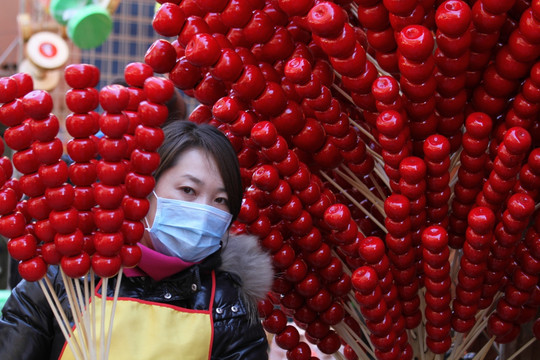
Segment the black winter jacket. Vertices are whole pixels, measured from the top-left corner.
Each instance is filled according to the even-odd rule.
[[[256,301],[266,295],[270,288],[273,278],[273,274],[270,257],[260,248],[257,241],[253,236],[231,236],[223,250],[212,255],[200,264],[160,281],[155,281],[147,277],[122,277],[120,292],[120,297],[130,297],[198,310],[208,310],[212,287],[211,272],[215,269],[216,277],[216,289],[213,307],[214,337],[212,348],[212,359],[251,359],[255,360],[267,359],[268,344],[257,313]],[[57,359],[64,345],[65,340],[42,291],[37,283],[22,281],[14,290],[3,308],[0,323],[0,359],[20,360],[27,359]],[[71,318],[64,286],[57,268],[51,266],[48,273],[67,315]],[[109,296],[113,295],[116,278],[109,280]],[[149,338],[149,346],[154,342]],[[180,353],[177,359],[183,359]]]

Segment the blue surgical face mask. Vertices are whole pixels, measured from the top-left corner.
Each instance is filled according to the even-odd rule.
[[[198,262],[219,249],[221,241],[227,231],[232,219],[232,215],[225,211],[207,205],[173,199],[161,198],[154,194],[157,200],[157,206],[154,221],[151,228],[146,230],[149,232],[152,244],[155,250],[164,254],[177,257],[188,262]]]

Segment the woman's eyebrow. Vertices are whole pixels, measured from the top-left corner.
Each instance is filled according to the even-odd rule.
[[[204,184],[204,181],[190,174],[184,174],[180,176],[182,177],[180,178],[186,178],[190,180],[199,185]],[[226,192],[226,191],[225,187],[221,187],[217,189],[217,190],[221,192]]]
[[[198,184],[203,184],[204,182],[200,179],[192,175],[188,174],[184,174],[179,177],[184,178],[186,178]]]

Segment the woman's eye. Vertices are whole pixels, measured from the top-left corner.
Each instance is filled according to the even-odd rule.
[[[228,199],[223,197],[218,197],[220,198],[216,198],[215,202],[219,204],[223,204],[227,205],[228,203]]]
[[[181,186],[180,191],[186,194],[193,194],[194,192],[194,190],[192,188],[188,187],[182,187]]]

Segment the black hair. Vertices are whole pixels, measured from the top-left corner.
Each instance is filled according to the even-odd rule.
[[[157,182],[162,173],[176,164],[178,158],[184,151],[194,148],[198,148],[203,150],[212,156],[216,163],[225,187],[228,198],[230,212],[233,216],[233,222],[239,214],[243,195],[243,190],[237,155],[227,137],[218,129],[208,124],[198,124],[188,121],[181,120],[177,121],[173,121],[163,126],[164,136],[164,141],[158,151],[161,158],[159,166],[153,174]]]

